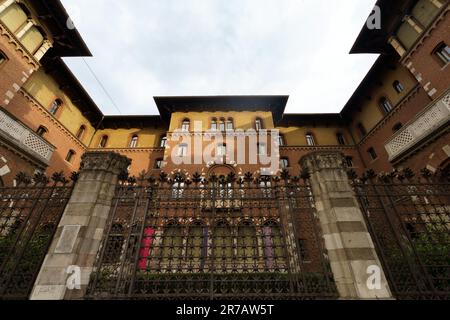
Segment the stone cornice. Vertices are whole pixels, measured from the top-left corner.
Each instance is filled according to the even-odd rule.
[[[349,146],[345,146],[335,145],[337,146],[332,145],[329,145],[325,146],[286,146],[280,147],[280,151],[306,151],[310,152],[319,151],[325,151],[348,150],[352,150],[356,149],[356,146],[348,145]]]
[[[131,153],[137,153],[158,152],[164,152],[166,148],[89,148],[88,151],[91,152],[98,152],[105,153],[110,152]]]
[[[126,170],[131,163],[131,160],[117,153],[113,152],[87,152],[83,154],[80,167],[81,171],[91,170],[96,171],[104,171],[111,172],[115,174],[118,174]]]
[[[345,167],[344,164],[345,159],[343,154],[339,152],[317,151],[319,152],[313,152],[303,157],[300,161],[301,167],[308,170],[312,173],[326,169],[342,169]]]

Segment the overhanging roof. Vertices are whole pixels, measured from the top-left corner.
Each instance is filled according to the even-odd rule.
[[[127,129],[138,128],[142,129],[152,127],[157,128],[162,126],[163,124],[160,116],[154,115],[144,116],[146,115],[115,115],[113,116],[105,116],[101,124],[100,129],[114,129],[123,128]]]
[[[237,95],[233,96],[193,96],[153,97],[163,120],[167,122],[170,121],[170,117],[173,112],[204,111],[268,111],[272,112],[275,123],[276,122],[280,121],[284,112],[289,96],[285,95],[261,96],[244,96]]]
[[[399,26],[405,14],[407,14],[416,2],[413,0],[379,0],[375,3],[381,9],[381,29],[369,29],[366,23],[364,25],[350,52],[351,54],[362,53],[373,53],[388,54],[393,52],[393,50],[388,43],[388,39],[396,30]]]
[[[34,12],[51,33],[54,40],[53,48],[51,50],[53,51],[53,55],[61,57],[80,56],[92,56],[92,55],[86,44],[77,30],[78,29],[69,29],[67,24],[70,18],[65,8],[59,0],[34,0],[29,2],[32,6]]]

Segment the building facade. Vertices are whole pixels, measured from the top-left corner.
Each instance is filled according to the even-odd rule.
[[[62,57],[91,55],[77,31],[67,26],[68,16],[59,1],[2,0],[0,4],[0,161],[1,185],[19,186],[26,177],[63,173],[67,178],[81,168],[86,171],[74,192],[75,197],[103,197],[113,193],[110,173],[125,181],[113,200],[117,200],[107,231],[102,217],[95,223],[84,220],[89,246],[97,249],[85,255],[79,265],[91,271],[101,240],[97,233],[104,230],[106,235],[95,279],[90,282],[92,295],[101,287],[101,294],[119,294],[120,280],[115,288],[108,284],[108,277],[128,279],[126,275],[133,255],[139,270],[129,277],[143,292],[148,279],[138,271],[147,270],[147,277],[175,272],[200,274],[206,269],[226,283],[224,274],[253,272],[259,275],[269,273],[296,274],[307,269],[308,274],[323,273],[323,278],[302,279],[304,287],[298,289],[305,296],[318,294],[334,297],[336,287],[327,284],[329,266],[322,264],[323,249],[328,251],[334,276],[346,280],[337,283],[339,294],[349,297],[390,297],[389,290],[384,287],[377,293],[367,293],[357,285],[355,289],[346,282],[356,264],[378,261],[373,245],[365,237],[367,231],[355,200],[335,195],[348,195],[349,189],[337,187],[335,182],[349,183],[342,174],[349,170],[359,175],[372,171],[379,173],[410,169],[417,172],[425,168],[431,172],[447,172],[450,167],[450,67],[449,0],[431,0],[377,1],[382,13],[382,28],[372,30],[365,25],[350,53],[380,53],[379,57],[341,112],[333,114],[288,114],[284,112],[289,96],[240,96],[154,97],[159,115],[125,116],[104,115],[64,63]],[[342,270],[342,249],[331,240],[341,227],[358,236],[359,249],[346,257],[351,269]],[[329,207],[346,208],[357,215],[357,220],[334,221],[336,213],[322,221],[325,244],[318,240],[321,232],[316,230],[313,212],[329,211]],[[146,189],[130,192],[128,185],[145,180],[151,184],[161,181],[155,201],[147,203],[136,194],[148,195]],[[74,221],[83,220],[81,216],[64,217],[56,232],[57,238],[73,231]],[[318,188],[300,185],[300,178],[310,178],[318,184],[329,185],[329,194]],[[41,275],[34,290],[36,297],[45,297],[48,285]],[[83,189],[92,179],[88,170],[100,170],[96,179],[106,187]],[[279,297],[289,296],[292,292],[282,292],[289,281],[283,278],[277,278]],[[72,197],[64,214],[69,215],[80,209]],[[286,218],[293,209],[301,208],[310,215]],[[204,278],[178,276],[181,286]],[[254,276],[251,281],[262,284],[254,291],[263,290],[268,283]],[[144,243],[144,249],[133,251],[129,243]],[[48,252],[65,253],[56,242]],[[41,274],[55,272],[50,265],[44,265]],[[333,153],[343,156],[339,161],[330,156],[317,156]],[[295,187],[281,184],[294,177]],[[154,203],[158,216],[147,214]],[[103,154],[109,167],[97,163]],[[335,169],[333,180],[323,171]],[[47,295],[54,297],[68,295],[57,291]],[[159,297],[165,290],[161,287],[153,293]],[[312,191],[318,201],[311,207]],[[116,172],[117,162],[126,167]],[[255,175],[258,191],[252,189]],[[269,176],[282,177],[272,181]],[[100,210],[95,203],[92,210]]]

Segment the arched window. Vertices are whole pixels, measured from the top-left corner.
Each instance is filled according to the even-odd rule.
[[[183,233],[182,226],[175,223],[171,223],[165,227],[162,235],[162,239],[161,243],[162,247],[162,262],[166,267],[168,269],[173,270],[177,270],[177,263],[182,260],[183,242]]]
[[[213,234],[212,245],[212,253],[215,267],[216,271],[225,271],[233,269],[233,231],[226,221],[219,221],[214,228]]]
[[[285,145],[285,139],[284,135],[280,134],[278,138],[278,143],[280,147],[286,146]]]
[[[188,145],[186,144],[180,144],[178,147],[178,154],[177,152],[178,157],[186,157],[188,154]]]
[[[226,144],[221,144],[217,146],[217,155],[218,157],[222,157],[227,155],[227,149]]]
[[[223,118],[221,118],[219,122],[219,130],[223,132],[224,130],[225,132],[225,119]]]
[[[74,150],[69,150],[69,151],[66,156],[65,161],[70,162],[68,163],[72,163],[73,160],[75,155],[76,154]]]
[[[218,127],[217,119],[215,118],[213,118],[211,122],[211,130],[213,131],[217,131]]]
[[[393,107],[391,103],[387,98],[384,97],[380,99],[380,105],[383,111],[387,114],[391,112],[393,108]]]
[[[39,136],[43,137],[48,133],[48,129],[47,128],[43,126],[39,126],[39,127],[36,132]]]
[[[234,129],[234,125],[233,120],[232,118],[228,118],[226,125],[226,130],[232,130]]]
[[[108,137],[107,135],[103,135],[100,140],[99,145],[100,148],[105,148],[107,145],[108,141]]]
[[[433,50],[433,54],[437,57],[438,60],[443,66],[447,65],[450,61],[450,48],[446,43],[442,42]]]
[[[394,80],[393,86],[396,92],[399,93],[403,92],[404,91],[404,87],[403,86],[400,82],[396,80],[395,82]]]
[[[136,148],[138,146],[138,142],[139,138],[138,135],[133,135],[130,142],[130,146],[128,147],[132,148]]]
[[[161,148],[165,148],[167,145],[167,137],[165,136],[163,136],[160,141],[160,146]]]
[[[362,123],[358,123],[357,126],[357,128],[359,132],[361,138],[364,138],[366,136],[367,132],[363,124]]]
[[[312,133],[307,133],[306,136],[306,141],[308,146],[315,146],[316,144],[314,136]]]
[[[52,115],[56,115],[56,114],[62,105],[62,100],[58,99],[57,99],[53,101],[50,107],[49,111]]]
[[[255,121],[255,128],[258,132],[258,130],[262,130],[263,128],[263,124],[262,119],[258,118]]]
[[[189,119],[185,119],[184,121],[183,119],[181,130],[184,131],[189,131],[190,129],[190,121]]]
[[[208,228],[204,226],[201,222],[197,221],[190,226],[188,234],[187,244],[186,248],[187,248],[186,256],[190,267],[192,267],[196,271],[200,271],[204,269],[207,256],[208,252]]]
[[[280,165],[281,169],[284,169],[282,170],[289,168],[289,159],[287,158],[281,158],[280,161]]]
[[[397,123],[393,128],[392,130],[394,133],[399,131],[403,126],[403,124],[401,123]]]
[[[257,249],[257,245],[256,228],[249,222],[245,222],[238,226],[237,252],[238,258],[243,265],[244,268],[248,268],[252,266],[257,263],[258,255]]]
[[[283,243],[281,230],[278,224],[273,222],[270,222],[265,224],[263,228],[263,236],[264,250],[265,264],[267,269],[273,269],[283,267],[284,261],[285,261],[283,252]]]
[[[184,197],[183,196],[185,184],[184,182],[175,182],[172,186],[172,198],[176,199],[180,199]]]
[[[344,134],[340,133],[337,133],[336,135],[338,143],[340,144],[338,145],[345,145],[347,144],[346,141]]]
[[[267,155],[267,149],[266,144],[262,143],[258,143],[257,145],[258,153],[259,156],[263,156]]]
[[[83,136],[86,130],[86,127],[83,125],[81,125],[76,135],[76,136],[78,139],[82,139]]]
[[[6,54],[4,54],[4,52],[0,50],[0,66],[1,66],[8,60]]]

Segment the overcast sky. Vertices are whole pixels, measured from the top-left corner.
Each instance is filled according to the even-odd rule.
[[[375,0],[136,0],[130,1],[94,0],[62,0],[64,5],[94,56],[86,60],[119,109],[121,114],[158,114],[152,96],[165,95],[268,95],[277,94],[290,95],[286,113],[339,112],[348,100],[377,57],[373,55],[352,55],[348,54],[367,17],[375,4]],[[64,59],[105,114],[120,114],[80,57]]]

